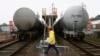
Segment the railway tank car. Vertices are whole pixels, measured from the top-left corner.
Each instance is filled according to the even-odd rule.
[[[36,39],[37,38],[36,35],[38,34],[42,34],[43,33],[43,29],[44,25],[43,24],[43,20],[40,20],[39,18],[31,9],[23,7],[23,8],[18,9],[15,13],[13,17],[13,20],[15,25],[18,29],[18,33],[17,31],[18,35],[18,38],[21,40],[26,40],[28,36],[29,37],[32,39]],[[34,34],[34,38],[33,36]]]
[[[85,8],[82,7],[84,6],[73,6],[67,10],[62,16],[59,20],[55,21],[54,25],[55,23],[55,27],[58,23],[63,27],[63,32],[68,36],[66,37],[64,38],[72,39],[83,40],[85,36],[85,32],[84,34],[83,30],[86,26],[87,22],[89,18],[88,14]]]

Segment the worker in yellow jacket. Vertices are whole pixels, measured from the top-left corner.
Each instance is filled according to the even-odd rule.
[[[49,27],[48,29],[49,33],[49,37],[48,42],[49,44],[45,52],[45,54],[48,54],[48,52],[51,47],[55,49],[57,55],[59,55],[58,49],[56,48],[55,43],[56,45],[55,37],[54,30],[51,30],[53,29]]]

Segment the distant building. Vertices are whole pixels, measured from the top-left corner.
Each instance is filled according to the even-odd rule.
[[[91,21],[93,21],[100,20],[100,15],[95,16],[97,17],[91,19]]]
[[[8,24],[4,23],[0,25],[0,32],[10,32],[10,26]],[[13,23],[13,30],[16,31],[17,31],[17,29],[15,25]]]
[[[5,23],[4,22],[1,26],[0,24],[1,32],[9,32],[10,31],[9,27],[10,26]]]
[[[91,21],[92,25],[92,29],[91,29],[95,34],[96,32],[96,36],[99,37],[100,35],[100,15],[95,16],[97,17],[91,19],[92,23]]]
[[[91,19],[92,23],[91,21],[92,25],[92,28],[95,29],[100,29],[100,15],[95,16],[97,17]]]

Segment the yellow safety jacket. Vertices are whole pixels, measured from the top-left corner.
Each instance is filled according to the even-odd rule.
[[[56,44],[55,43],[55,35],[53,30],[52,30],[50,31],[49,32],[49,38],[48,43],[52,45]]]

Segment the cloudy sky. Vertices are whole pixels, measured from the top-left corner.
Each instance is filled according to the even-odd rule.
[[[99,5],[100,1],[98,0],[0,0],[0,24],[5,23],[3,22],[8,23],[9,23],[10,20],[13,20],[13,16],[16,10],[22,7],[27,7],[33,10],[33,12],[34,10],[36,14],[38,11],[41,16],[41,12],[42,8],[47,8],[48,12],[48,14],[50,10],[49,10],[51,6],[52,3],[54,3],[56,8],[57,8],[58,12],[59,15],[63,10],[63,12],[69,8],[70,7],[76,5],[81,5],[82,3],[83,2],[86,6],[87,11],[89,14],[90,19],[91,17],[95,17],[96,15],[100,14],[100,3]]]

